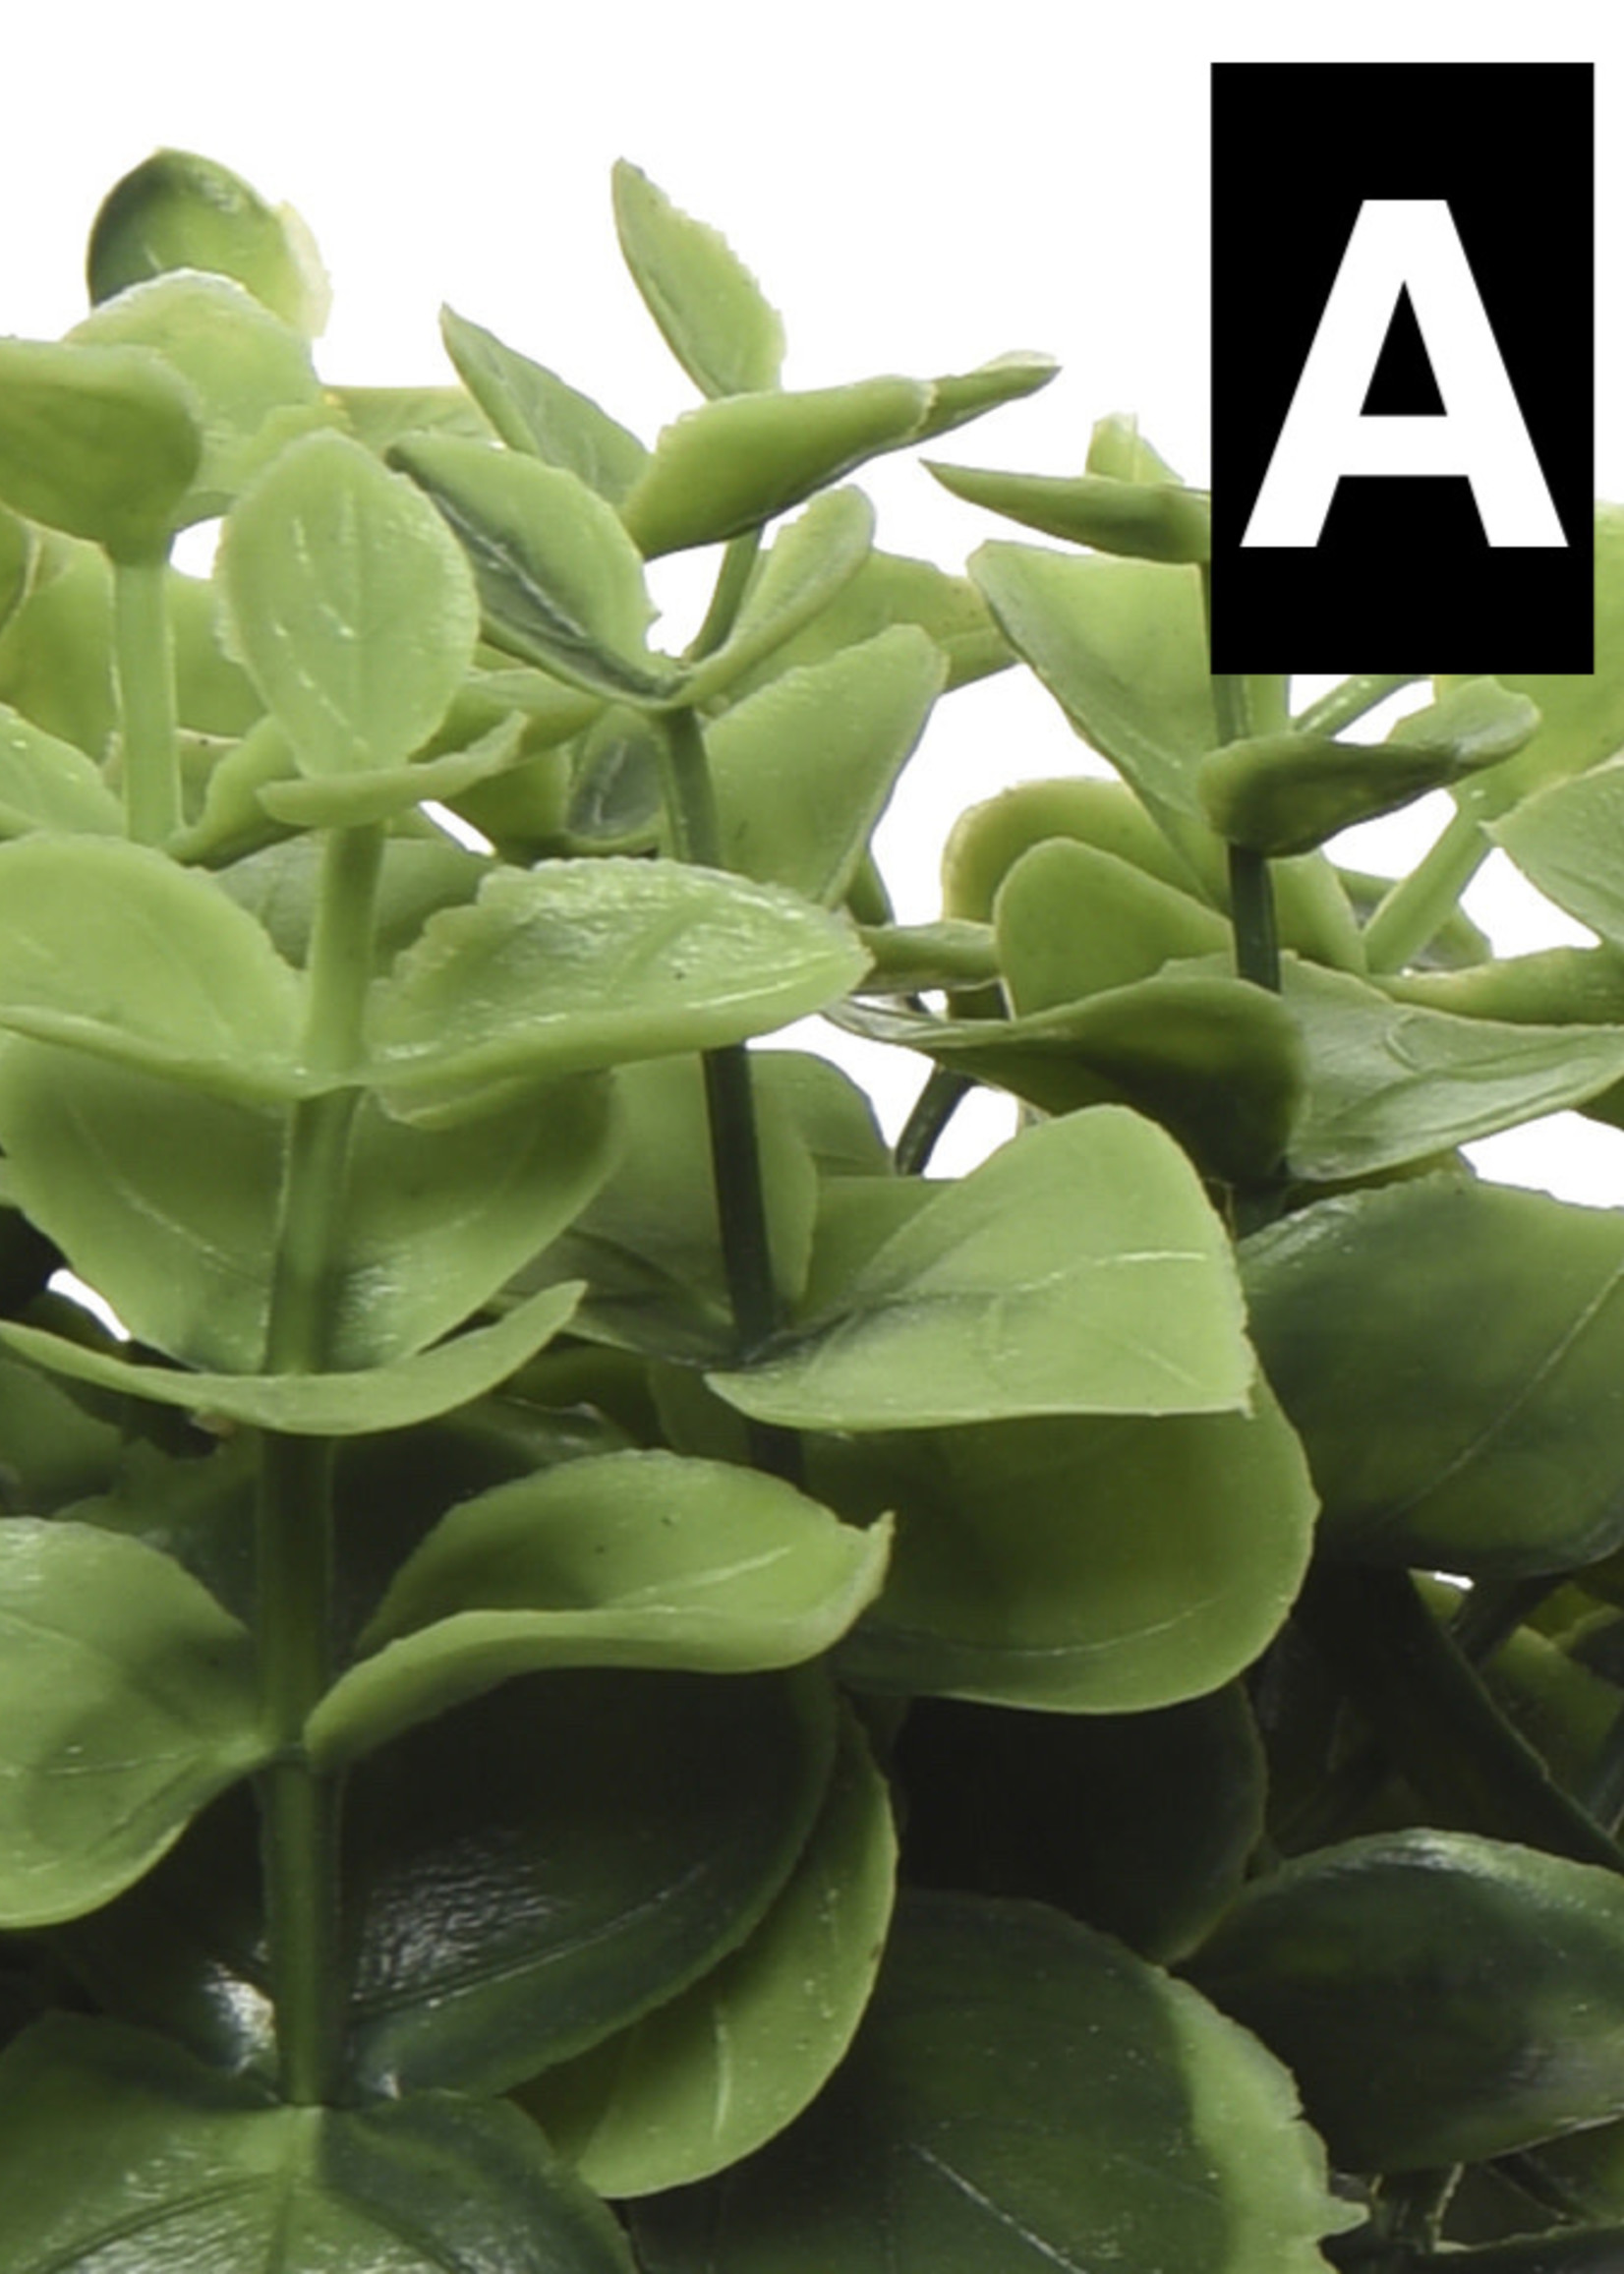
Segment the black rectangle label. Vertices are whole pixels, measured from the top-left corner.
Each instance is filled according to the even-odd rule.
[[[1214,64],[1212,86],[1212,665],[1225,671],[1363,668],[1578,672],[1594,669],[1595,313],[1595,70],[1590,64]]]

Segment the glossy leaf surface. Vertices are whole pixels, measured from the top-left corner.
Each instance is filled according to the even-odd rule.
[[[1624,2112],[1619,2013],[1624,2000],[1624,1885],[1614,1872],[1466,1834],[1421,1830],[1363,1837],[1293,1862],[1252,1886],[1189,1965],[1202,1991],[1263,2037],[1297,2073],[1307,2110],[1337,2159],[1357,2170],[1410,2170],[1485,2159]]]
[[[642,2195],[705,2179],[749,2155],[803,2112],[845,2053],[872,1992],[893,1906],[897,1852],[889,1788],[850,1710],[841,1719],[840,1749],[821,1814],[783,1891],[746,1942],[689,1990],[580,2058],[541,2075],[514,2096],[538,2119],[551,2143],[599,2192],[614,2198]]]
[[[185,1571],[152,1548],[78,1523],[10,1516],[0,1523],[0,1918],[9,1927],[33,1927],[76,1916],[108,1900],[151,1868],[206,1800],[264,1760],[250,1636]]]
[[[774,1477],[651,1450],[588,1458],[461,1501],[401,1567],[359,1643],[364,1655],[320,1704],[308,1727],[308,1741],[318,1761],[333,1765],[515,1675],[567,1666],[643,1666],[737,1674],[795,1664],[830,1649],[879,1590],[891,1538],[888,1525],[857,1532]]]
[[[107,2274],[160,2267],[168,2274],[631,2274],[632,2262],[612,2217],[547,2153],[536,2130],[512,2110],[436,2093],[397,2105],[332,2111],[292,2107],[203,2066],[157,2038],[105,2022],[56,2015],[16,2042],[0,2065],[0,2235],[12,2274]]]
[[[899,1917],[878,1992],[851,2058],[808,2116],[765,2151],[719,2182],[639,2207],[634,2236],[649,2274],[866,2274],[925,2265],[942,2274],[1024,2274],[1036,2264],[1158,2274],[1175,2265],[1194,2274],[1323,2274],[1318,2240],[1358,2222],[1328,2194],[1322,2149],[1299,2120],[1291,2077],[1262,2048],[1197,1998],[1104,1938],[1038,1906],[916,1896]]]
[[[686,414],[663,432],[645,469],[622,504],[624,523],[646,558],[729,538],[758,527],[874,456],[899,447],[915,437],[929,409],[932,391],[925,384],[902,379],[880,379],[801,393],[761,392],[730,396]]]
[[[482,327],[445,309],[441,313],[441,335],[456,370],[508,448],[527,452],[570,473],[612,503],[621,499],[637,478],[647,454],[638,438],[555,374],[517,352]]]
[[[612,175],[614,216],[621,249],[639,291],[677,361],[706,396],[727,396],[777,387],[784,347],[783,324],[751,275],[718,231],[681,211],[640,169],[621,159]]]
[[[870,1430],[1052,1413],[1214,1411],[1244,1405],[1252,1374],[1227,1245],[1189,1166],[1159,1131],[1133,1115],[1105,1108],[1032,1128],[940,1196],[885,1244],[823,1318],[809,1320],[783,1348],[747,1370],[712,1376],[713,1386],[744,1412],[790,1427]]]
[[[173,148],[161,148],[121,178],[102,203],[91,228],[87,262],[90,298],[99,304],[154,276],[177,270],[200,270],[236,279],[285,322],[310,335],[321,331],[331,294],[304,223],[288,207],[272,208],[244,179],[208,157]]]
[[[860,1462],[832,1455],[829,1473],[812,1472],[824,1498],[844,1508],[895,1508],[898,1528],[889,1576],[879,1600],[841,1648],[841,1665],[861,1685],[1063,1712],[1108,1713],[1148,1711],[1205,1693],[1247,1667],[1280,1627],[1307,1569],[1316,1500],[1300,1445],[1270,1397],[1260,1392],[1256,1414],[1004,1423],[879,1440]]]
[[[1273,1385],[1304,1438],[1323,1502],[1326,1545],[1359,1560],[1476,1572],[1554,1571],[1609,1552],[1624,1534],[1624,1468],[1616,1433],[1616,1386],[1624,1360],[1624,1225],[1615,1213],[1446,1175],[1327,1198],[1253,1238],[1243,1259],[1253,1336]]]
[[[437,729],[471,662],[479,623],[472,580],[461,553],[427,500],[347,437],[323,433],[292,445],[259,478],[229,514],[222,540],[220,568],[234,641],[258,688],[295,746],[303,772],[321,778],[401,764]]]
[[[0,343],[0,498],[32,521],[99,544],[117,559],[150,558],[163,551],[200,462],[203,440],[198,400],[187,382],[153,350],[138,347],[60,345],[8,338]]]
[[[581,1292],[579,1283],[543,1291],[489,1327],[475,1328],[383,1367],[300,1374],[229,1373],[174,1370],[112,1357],[30,1326],[0,1322],[0,1340],[36,1364],[67,1377],[188,1412],[200,1412],[290,1434],[344,1436],[406,1427],[451,1410],[499,1385],[567,1322]]]
[[[376,995],[371,1030],[371,1075],[392,1108],[424,1119],[465,1114],[471,1084],[517,1080],[533,1083],[570,1073],[741,1040],[820,1010],[860,977],[867,961],[849,926],[785,891],[673,863],[586,858],[492,875],[474,906],[435,915]]]

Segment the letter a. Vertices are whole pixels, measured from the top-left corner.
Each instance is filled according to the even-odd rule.
[[[1490,547],[1563,547],[1567,542],[1451,213],[1443,200],[1368,200],[1362,205],[1243,541],[1245,547],[1312,548],[1318,544],[1339,481],[1348,476],[1467,476]],[[1402,291],[1407,287],[1444,407],[1442,416],[1366,415],[1362,410]]]

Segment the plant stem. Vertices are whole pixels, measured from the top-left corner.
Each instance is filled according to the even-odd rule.
[[[1394,885],[1372,913],[1363,933],[1369,971],[1390,972],[1405,968],[1425,947],[1447,919],[1490,848],[1481,827],[1471,814],[1458,810],[1416,869]]]
[[[340,1951],[340,1781],[312,1772],[301,1747],[304,1723],[332,1679],[332,1448],[326,1441],[263,1432],[258,1512],[259,1633],[265,1703],[278,1757],[261,1780],[261,1853],[282,2093],[293,2104],[315,2105],[334,2098],[340,2075],[344,1997]],[[332,1267],[346,1198],[349,1141],[362,1091],[342,1085],[298,1102],[291,1108],[263,1364],[267,1372],[310,1372],[329,1363],[333,1331]],[[371,937],[383,844],[381,826],[326,833],[309,968],[305,1053],[314,1071],[341,1075],[356,1062],[371,965]]]
[[[771,1337],[781,1321],[775,1285],[748,1048],[742,1042],[703,1054],[714,1184],[723,1255],[740,1357],[747,1359]],[[667,787],[673,845],[680,859],[715,868],[723,867],[720,826],[702,732],[694,711],[683,707],[666,718]],[[751,1419],[746,1431],[755,1463],[793,1484],[801,1481],[802,1465],[799,1441],[793,1432]]]
[[[1238,975],[1277,994],[1282,988],[1272,885],[1266,855],[1232,844],[1228,855],[1231,913]],[[1251,730],[1247,677],[1240,673],[1215,672],[1211,674],[1215,716],[1221,745],[1246,738]],[[1200,571],[1203,613],[1210,656],[1211,622],[1210,563],[1202,562]]]
[[[182,817],[177,740],[174,667],[168,614],[167,547],[151,558],[112,561],[114,659],[121,719],[125,805],[129,835],[140,844],[162,845],[180,825]]]
[[[922,1175],[935,1147],[957,1108],[975,1086],[971,1079],[944,1067],[934,1067],[928,1076],[900,1133],[893,1157],[899,1175]]]
[[[1307,708],[1291,723],[1295,731],[1323,735],[1335,735],[1376,707],[1391,694],[1408,685],[1418,683],[1425,674],[1359,674],[1347,678]]]
[[[704,621],[686,653],[685,660],[692,664],[715,652],[729,635],[761,550],[762,532],[759,527],[730,542],[725,549],[722,564]]]

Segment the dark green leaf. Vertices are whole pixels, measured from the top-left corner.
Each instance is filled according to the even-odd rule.
[[[777,387],[784,347],[782,320],[766,301],[757,283],[718,231],[681,211],[636,167],[621,159],[613,168],[612,185],[615,220],[621,250],[638,289],[677,361],[706,396],[728,396]]]
[[[1484,2159],[1624,2113],[1624,1880],[1600,1868],[1464,1834],[1420,1830],[1368,1837],[1294,1861],[1252,1886],[1189,1965],[1204,1993],[1262,2036],[1298,2075],[1307,2110],[1339,2162],[1355,2170],[1410,2170]]]
[[[0,342],[0,498],[30,519],[97,544],[122,560],[150,558],[164,551],[198,468],[203,445],[201,405],[189,383],[158,353],[145,347],[52,344],[9,338]]]
[[[331,293],[305,224],[288,205],[272,208],[244,179],[206,156],[161,147],[121,179],[106,196],[96,215],[87,247],[87,278],[91,300],[99,304],[149,278],[176,270],[199,270],[233,278],[287,323],[310,336],[319,333],[325,321]]]
[[[618,503],[634,484],[648,454],[639,439],[555,374],[511,349],[492,333],[444,309],[441,313],[441,335],[452,363],[504,443],[571,473],[610,503]]]
[[[252,1647],[247,1631],[176,1564],[149,1547],[75,1522],[9,1516],[0,1524],[0,1924],[36,1927],[92,1910],[143,1876],[174,1842],[192,1816],[214,1794],[262,1763],[270,1748],[261,1732]]]
[[[1038,1906],[915,1896],[900,1916],[875,2000],[850,2059],[807,2117],[757,2157],[718,2182],[638,2208],[634,2238],[649,2274],[1025,2274],[1037,2266],[1147,2274],[1324,2274],[1317,2241],[1359,2221],[1328,2193],[1322,2149],[1298,2119],[1292,2079],[1260,2047],[1199,1999],[1106,1939]]]
[[[282,2106],[255,2087],[206,2068],[162,2040],[107,2022],[53,2015],[18,2040],[0,2064],[0,2243],[10,2274],[107,2274],[160,2268],[173,2274],[633,2274],[633,2264],[614,2219],[546,2149],[538,2132],[512,2110],[435,2093],[393,2105],[338,2110]]]
[[[1134,1115],[1104,1107],[1028,1129],[963,1180],[946,1187],[914,1220],[887,1241],[830,1312],[746,1370],[711,1376],[712,1385],[742,1412],[789,1427],[859,1431],[1057,1413],[1186,1413],[1245,1406],[1253,1371],[1226,1239],[1188,1163],[1161,1132]]]

